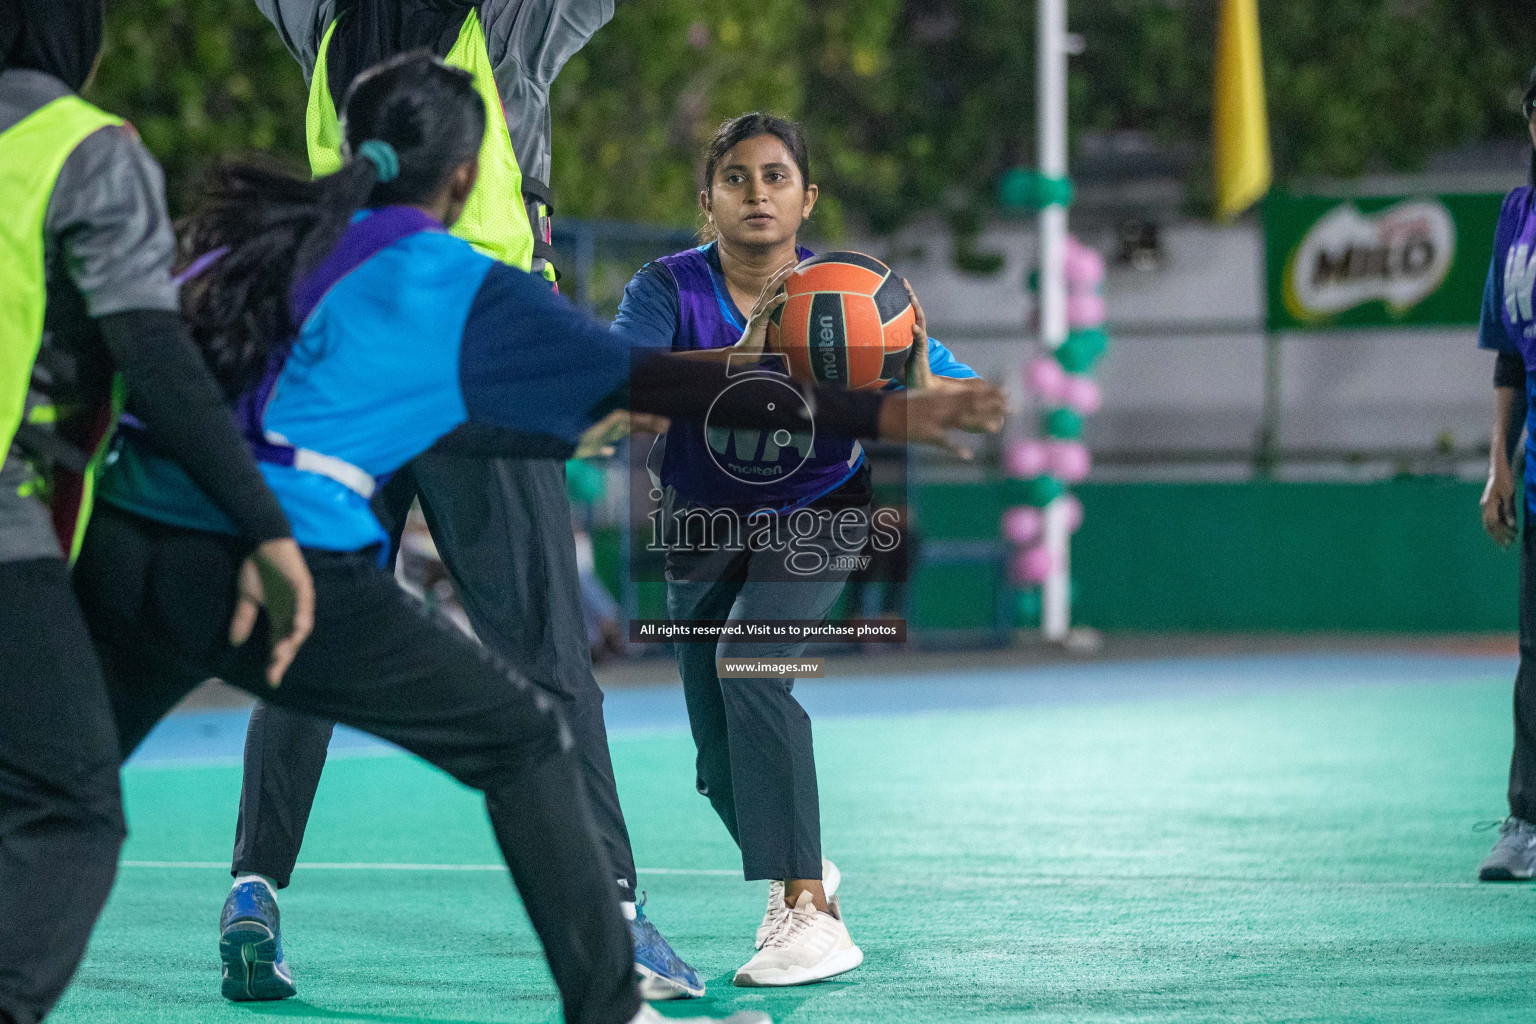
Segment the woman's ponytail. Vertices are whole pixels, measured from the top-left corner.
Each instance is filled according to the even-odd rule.
[[[255,385],[265,371],[273,350],[288,343],[297,329],[290,308],[291,291],[327,258],[360,210],[388,204],[423,206],[434,199],[455,169],[476,157],[485,133],[485,106],[470,76],[423,51],[395,57],[358,77],[349,92],[344,112],[348,159],[336,173],[307,181],[256,162],[227,163],[213,170],[201,208],[183,222],[180,247],[184,267],[220,249],[223,254],[185,282],[182,289],[183,311],[214,375],[231,399]]]

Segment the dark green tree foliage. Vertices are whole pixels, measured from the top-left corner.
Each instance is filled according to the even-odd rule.
[[[294,168],[304,168],[304,119],[307,90],[299,67],[285,49],[280,38],[250,0],[119,0],[108,4],[106,47],[89,96],[109,109],[129,118],[166,170],[172,212],[180,212],[198,173],[220,155],[265,153]]]
[[[1009,0],[626,0],[613,21],[567,68],[553,91],[556,187],[562,215],[695,224],[700,148],[722,119],[754,107],[801,118],[813,132],[813,172],[825,189],[816,233],[833,238],[851,222],[887,232],[917,212],[941,210],[963,231],[981,222],[1002,169],[1034,160],[1034,8]],[[1466,142],[1522,136],[1514,105],[1536,53],[1536,23],[1527,0],[1261,0],[1266,72],[1278,178],[1414,169],[1436,150]],[[129,116],[166,166],[177,205],[192,174],[215,155],[260,150],[302,167],[305,87],[294,63],[250,0],[119,0],[110,7],[109,45],[93,98]],[[1071,27],[1086,37],[1088,52],[1072,61],[1071,101],[1075,132],[1132,129],[1196,154],[1195,193],[1200,194],[1209,132],[1215,0],[1075,0]]]

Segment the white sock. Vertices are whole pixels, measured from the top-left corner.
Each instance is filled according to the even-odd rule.
[[[637,911],[635,902],[625,900],[621,900],[621,910],[626,920],[633,921],[637,919]]]
[[[232,888],[237,887],[243,884],[254,882],[259,882],[265,885],[269,890],[275,900],[278,887],[277,887],[272,879],[259,874],[244,874],[236,877],[233,882]]]

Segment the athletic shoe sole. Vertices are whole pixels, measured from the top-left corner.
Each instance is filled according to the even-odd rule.
[[[743,969],[736,973],[733,984],[738,987],[789,987],[817,983],[851,971],[860,966],[864,958],[862,951],[857,946],[834,953],[813,967],[782,970],[761,970],[748,973]]]
[[[637,962],[634,967],[642,999],[648,1002],[653,1002],[703,997],[706,989],[702,984],[696,989],[679,980],[665,976]]]
[[[288,998],[296,995],[296,989],[290,980],[277,973],[274,962],[277,954],[278,944],[275,936],[267,926],[255,921],[236,921],[222,932],[219,947],[223,970],[222,995],[230,1001],[270,1001]]]
[[[1507,868],[1485,868],[1480,871],[1478,878],[1482,881],[1511,882],[1530,881],[1533,876],[1529,873],[1519,874]]]

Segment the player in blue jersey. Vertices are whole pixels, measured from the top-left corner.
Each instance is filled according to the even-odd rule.
[[[397,539],[414,498],[418,497],[435,545],[477,638],[558,698],[575,741],[588,799],[615,876],[616,894],[630,923],[647,998],[704,995],[704,981],[671,947],[638,901],[635,861],[612,767],[603,713],[603,696],[594,678],[583,626],[577,563],[563,463],[549,459],[469,457],[430,449],[393,477],[376,504]],[[499,94],[505,129],[491,129],[519,170],[527,223],[517,224],[517,196],[498,194],[458,229],[459,236],[491,245],[515,266],[531,236],[533,271],[552,279],[550,238],[551,88],[564,63],[613,15],[613,0],[256,0],[299,63],[311,87],[309,138],[312,159],[328,147],[319,113],[341,98],[355,76],[383,59],[420,47],[482,74],[482,90]],[[234,914],[255,888],[282,889],[291,880],[326,757],[333,724],[259,703],[250,720],[229,897]],[[287,997],[295,990],[281,982],[254,993],[225,978],[226,994],[235,999]],[[479,191],[488,195],[497,179],[483,176]]]
[[[484,794],[492,826],[545,952],[569,1022],[618,1024],[661,1020],[639,1001],[629,929],[612,894],[612,870],[598,840],[563,716],[551,697],[403,593],[382,565],[387,534],[369,506],[379,482],[448,434],[469,453],[565,458],[588,428],[617,408],[690,418],[722,414],[739,425],[788,430],[804,425],[798,411],[726,399],[723,361],[632,352],[628,339],[608,332],[524,271],[493,261],[447,232],[474,186],[487,112],[471,76],[421,52],[392,60],[357,78],[345,107],[346,163],[335,175],[308,181],[252,167],[228,167],[214,177],[210,200],[190,221],[188,244],[208,257],[182,294],[185,312],[310,566],[316,594],[314,631],[277,690],[267,687],[264,642],[231,648],[225,622],[241,589],[260,594],[260,579],[238,579],[243,548],[223,512],[143,435],[129,435],[106,476],[76,571],[76,588],[105,670],[121,745],[128,752],[190,688],[212,675],[290,709],[363,728],[422,757]],[[818,391],[806,398],[852,436],[902,436],[936,441],[947,426],[1001,425],[1000,394],[899,398]],[[280,963],[277,935],[254,925],[225,933],[242,954],[226,965],[258,979]],[[742,343],[761,337],[772,299],[758,305]]]
[[[1490,442],[1490,473],[1481,504],[1484,527],[1497,544],[1507,547],[1519,536],[1521,547],[1519,618],[1520,663],[1514,685],[1514,747],[1508,785],[1509,815],[1502,824],[1498,841],[1479,869],[1482,881],[1530,880],[1536,872],[1536,532],[1530,519],[1536,507],[1536,425],[1530,417],[1536,406],[1532,400],[1532,371],[1536,366],[1536,210],[1536,74],[1533,70],[1523,99],[1523,110],[1533,142],[1532,183],[1512,190],[1504,201],[1497,226],[1491,264],[1482,303],[1478,346],[1497,352],[1494,371],[1495,415]],[[1523,486],[1517,490],[1513,461],[1522,426],[1530,433],[1524,458]],[[1524,527],[1518,524],[1516,500],[1524,504]]]
[[[714,424],[678,423],[659,441],[650,461],[660,482],[670,617],[676,620],[824,620],[851,571],[846,557],[863,551],[872,530],[895,538],[895,522],[872,521],[871,475],[859,442],[817,421],[815,430],[789,435],[721,430]],[[837,867],[822,856],[818,790],[809,717],[792,695],[793,677],[720,677],[716,658],[796,658],[807,643],[733,639],[675,644],[697,753],[697,783],[741,849],[746,879],[769,881],[768,907],[754,942],[759,951],[734,975],[737,986],[783,986],[815,982],[852,970],[863,960],[840,915]],[[801,128],[780,118],[750,112],[723,124],[707,151],[701,200],[709,243],[645,265],[626,288],[614,329],[678,351],[724,350],[738,343],[757,294],[785,267],[813,255],[798,244],[798,232],[818,200]],[[918,306],[909,383],[931,394],[987,387],[928,334]],[[770,523],[773,538],[754,539]]]

